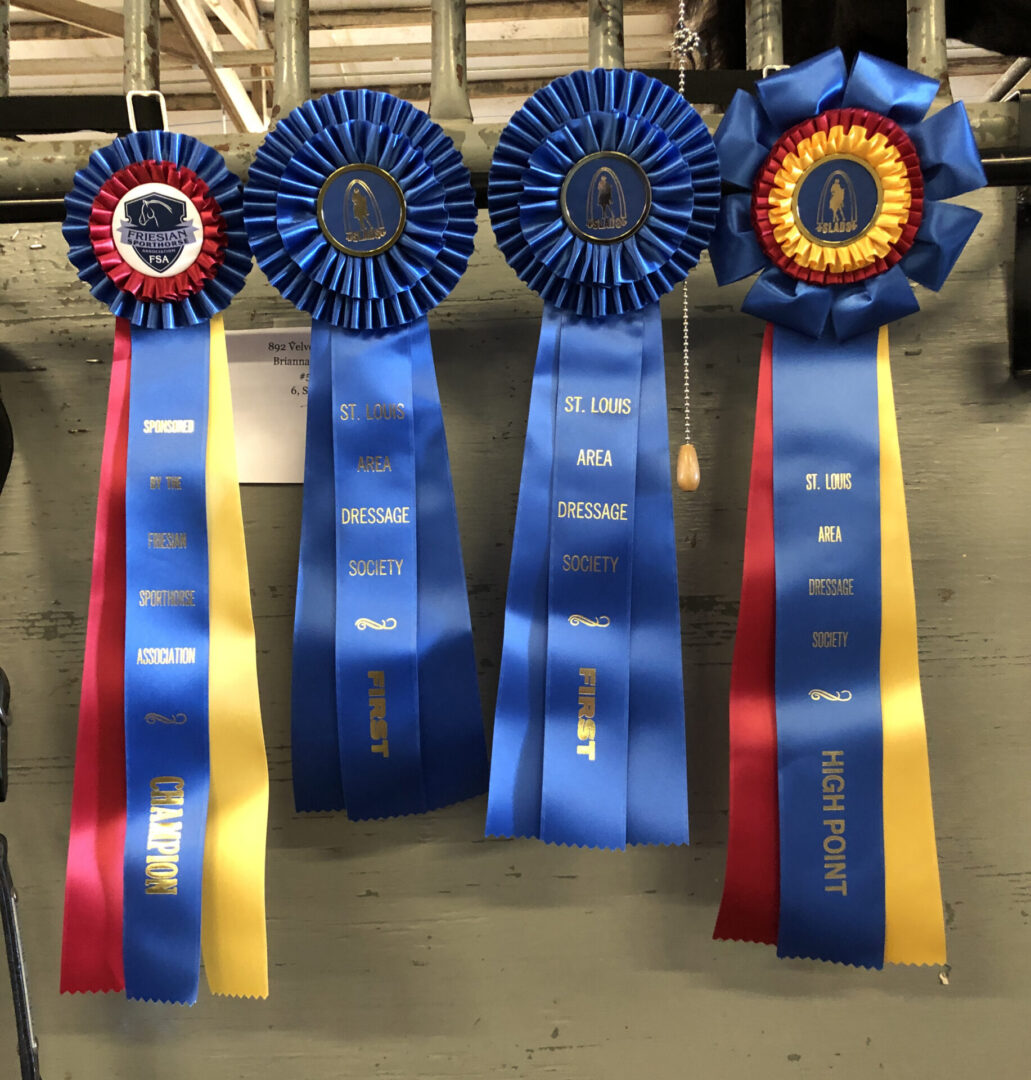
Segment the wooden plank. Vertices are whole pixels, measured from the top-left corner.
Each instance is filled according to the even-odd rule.
[[[48,17],[95,33],[118,38],[124,37],[124,22],[122,14],[77,0],[19,0],[18,7],[44,15]],[[161,51],[186,58],[192,58],[192,53],[188,43],[173,27],[162,31],[160,43]]]
[[[311,10],[311,30],[354,28],[383,25],[398,26],[416,26],[429,25],[429,2],[415,8],[397,7],[387,4],[348,10]],[[554,18],[566,18],[583,13],[583,5],[566,0],[503,0],[499,2],[467,2],[467,23]],[[624,0],[624,17],[646,14],[660,14],[672,18],[675,10],[664,0]],[[271,32],[272,16],[263,16],[263,22]]]
[[[203,0],[206,4],[236,40],[249,49],[259,48],[267,43],[266,36],[259,26],[256,18],[252,18],[233,0]]]
[[[166,0],[166,5],[179,25],[184,36],[191,44],[195,61],[204,73],[231,121],[240,132],[260,132],[265,130],[264,118],[260,116],[236,72],[216,66],[215,58],[221,50],[221,44],[200,7],[198,0]]]
[[[535,57],[575,51],[585,52],[584,38],[580,36],[553,35],[544,37],[509,40],[467,41],[468,58],[491,57],[524,57],[529,60]],[[428,41],[415,43],[314,46],[310,49],[311,63],[340,63],[410,59],[429,60],[431,45]],[[229,67],[246,67],[253,64],[270,64],[274,61],[272,49],[238,50],[228,48],[214,58],[219,65]],[[669,38],[663,35],[637,36],[627,45],[639,53],[646,52],[662,55],[669,53]]]

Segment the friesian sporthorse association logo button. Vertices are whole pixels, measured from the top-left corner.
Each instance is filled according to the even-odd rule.
[[[132,268],[150,277],[166,277],[187,270],[196,260],[203,242],[203,230],[200,215],[194,203],[170,185],[153,182],[139,185],[126,193],[119,202],[114,214],[114,242],[120,256]]]

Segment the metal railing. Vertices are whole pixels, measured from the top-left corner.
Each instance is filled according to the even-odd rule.
[[[273,118],[284,115],[311,97],[310,74],[310,29],[309,0],[275,0],[274,15]]]
[[[431,109],[435,119],[455,138],[472,173],[486,173],[501,124],[470,124],[465,31],[465,0],[432,0],[432,66]],[[20,142],[0,138],[0,199],[61,199],[71,185],[74,172],[104,140],[71,140],[47,142]],[[310,97],[309,30],[308,0],[275,0],[274,118]],[[154,0],[125,0],[125,86],[135,89],[154,88],[158,81],[158,42]],[[946,76],[944,0],[908,0],[909,66],[938,78]],[[746,32],[749,67],[759,69],[783,62],[782,0],[746,0]],[[622,0],[588,0],[588,62],[595,66],[622,66],[624,56]],[[981,151],[998,152],[1019,145],[1016,102],[970,102],[967,107]],[[235,173],[244,177],[262,135],[224,135],[211,138]],[[0,0],[0,95],[3,89],[7,46],[2,23],[10,0]],[[704,118],[714,127],[721,117],[712,114]]]

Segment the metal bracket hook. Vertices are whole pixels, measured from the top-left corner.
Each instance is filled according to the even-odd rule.
[[[130,90],[125,94],[128,118],[131,132],[135,133],[138,131],[135,104],[138,99],[155,99],[159,102],[161,121],[161,131],[168,131],[168,117],[166,101],[162,92],[157,90]]]

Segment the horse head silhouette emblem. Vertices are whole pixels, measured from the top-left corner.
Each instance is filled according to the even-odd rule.
[[[187,244],[192,243],[196,236],[196,227],[188,216],[188,205],[185,199],[161,192],[152,192],[126,201],[123,207],[125,218],[120,224],[120,242],[128,245],[147,266],[158,272],[165,272],[175,265]]]

